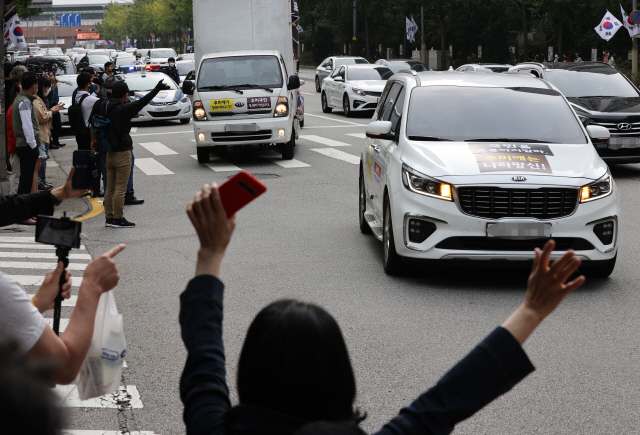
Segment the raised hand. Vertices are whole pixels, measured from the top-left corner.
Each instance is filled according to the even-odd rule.
[[[82,286],[88,285],[92,288],[96,288],[100,294],[108,291],[114,288],[119,281],[120,275],[115,262],[113,258],[127,246],[120,244],[90,262],[84,272]]]

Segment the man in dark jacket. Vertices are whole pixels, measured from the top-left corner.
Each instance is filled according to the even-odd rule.
[[[107,171],[107,189],[105,193],[104,202],[106,222],[105,227],[124,228],[136,227],[134,223],[127,221],[124,217],[125,194],[132,164],[131,158],[133,146],[133,142],[130,135],[131,127],[131,119],[138,116],[140,110],[146,106],[161,90],[170,89],[161,79],[152,91],[148,92],[145,96],[134,102],[126,102],[129,92],[128,86],[124,81],[116,83],[112,89],[112,96],[108,101],[106,109],[113,131],[117,140],[117,144],[113,150],[107,153],[106,163]]]
[[[166,70],[166,74],[173,79],[174,82],[179,85],[180,84],[180,80],[179,71],[178,71],[176,66],[175,65],[175,58],[172,57],[168,59],[168,67]]]

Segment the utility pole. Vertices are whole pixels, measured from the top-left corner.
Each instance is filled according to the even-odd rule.
[[[427,65],[426,46],[426,44],[424,34],[424,8],[425,7],[421,6],[421,47],[420,58],[421,62],[425,65]]]
[[[637,78],[638,68],[638,57],[637,42],[637,38],[633,36],[632,41],[632,80],[634,83]],[[633,4],[632,9],[633,11],[637,10],[637,0],[633,0]]]
[[[357,0],[353,0],[353,33],[352,40],[353,52],[350,54],[357,55],[355,51],[355,45],[357,29]]]
[[[57,14],[54,10],[54,46],[57,47]]]

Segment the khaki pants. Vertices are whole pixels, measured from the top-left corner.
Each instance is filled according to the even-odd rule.
[[[131,150],[119,152],[111,152],[107,153],[106,161],[107,175],[107,187],[104,198],[105,215],[106,219],[120,219],[124,217],[124,207],[125,195],[131,167]]]
[[[10,194],[17,194],[19,182],[20,174],[20,160],[17,153],[9,153],[10,158],[10,162],[12,169],[12,173],[9,177],[10,181]]]

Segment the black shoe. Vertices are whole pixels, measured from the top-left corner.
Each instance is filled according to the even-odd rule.
[[[62,147],[66,146],[66,143],[59,143],[55,144],[57,145],[62,148]]]
[[[47,191],[52,189],[52,187],[50,187],[41,182],[39,183],[38,184],[38,189],[39,191],[43,191],[47,190]]]
[[[111,218],[107,218],[105,223],[105,227],[113,227],[113,221],[116,220]]]
[[[52,144],[49,145],[49,149],[56,150],[54,149],[59,149],[60,147],[61,146],[52,143]]]
[[[130,222],[125,219],[126,218],[122,218],[120,219],[112,219],[111,222],[107,221],[105,225],[106,226],[116,228],[131,228],[135,227],[135,223]]]
[[[134,195],[133,197],[125,199],[124,205],[139,205],[144,203],[144,200],[140,199],[137,199]]]
[[[105,194],[105,193],[106,192],[102,191],[100,192],[99,192],[97,196],[103,198]]]
[[[41,182],[47,187],[51,189],[53,188],[53,185],[50,183],[46,181]]]

